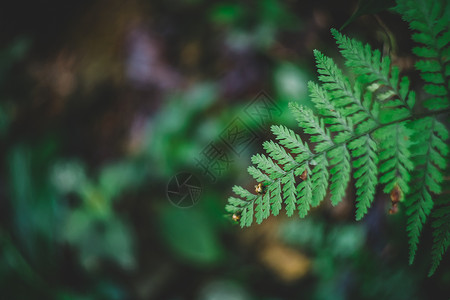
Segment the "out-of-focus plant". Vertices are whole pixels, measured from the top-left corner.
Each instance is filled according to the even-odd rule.
[[[371,262],[377,260],[377,254],[369,249],[366,243],[369,234],[365,228],[355,223],[343,223],[331,225],[323,219],[316,216],[301,220],[290,219],[282,223],[278,233],[282,241],[308,254],[313,264],[312,272],[318,280],[315,287],[311,288],[314,299],[376,299],[380,297],[384,299],[420,299],[420,293],[417,287],[420,277],[418,272],[408,272],[404,269],[396,268],[397,262],[390,260],[389,264],[377,265]],[[375,274],[383,274],[383,277],[373,276]]]

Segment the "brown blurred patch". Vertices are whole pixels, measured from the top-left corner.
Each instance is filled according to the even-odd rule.
[[[259,257],[263,264],[269,268],[283,280],[288,282],[296,280],[301,278],[305,276],[310,269],[311,265],[310,259],[300,252],[286,246],[279,244],[269,244],[260,252]]]
[[[183,47],[181,53],[181,63],[185,66],[189,68],[193,68],[199,64],[199,60],[201,53],[201,46],[199,42],[197,41],[188,41]]]
[[[328,198],[324,200],[331,212],[332,217],[338,220],[346,220],[350,218],[352,218],[352,214],[354,209],[354,205],[352,200],[351,197],[351,193],[349,197],[349,194],[347,190],[347,194],[342,199],[336,206],[333,206],[329,200]]]
[[[46,111],[50,115],[55,115],[61,112],[64,108],[67,97],[75,90],[77,83],[76,75],[75,73],[76,59],[73,54],[66,50],[62,50],[55,58],[55,59],[44,62],[37,62],[30,65],[29,70],[30,75],[34,79],[36,84],[32,92],[33,96],[33,106],[38,106],[46,102],[50,104]]]
[[[414,63],[415,65],[415,60],[414,56],[402,56],[404,57],[393,55],[392,60],[393,65],[398,66],[400,70],[405,71],[413,71],[415,70]]]
[[[258,259],[262,265],[269,269],[278,277],[283,281],[290,282],[303,278],[309,271],[311,267],[311,263],[309,258],[299,250],[285,245],[279,240],[279,225],[287,217],[281,216],[270,217],[261,224],[253,226],[243,231],[240,235],[240,243],[247,247],[252,249],[251,251],[257,254]]]

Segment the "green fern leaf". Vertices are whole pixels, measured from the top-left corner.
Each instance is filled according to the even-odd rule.
[[[448,132],[444,125],[435,119],[429,117],[411,122],[411,127],[415,132],[413,139],[417,141],[412,148],[412,152],[414,156],[415,169],[412,175],[411,189],[406,202],[408,219],[407,226],[410,248],[410,264],[414,261],[420,234],[423,226],[433,206],[433,202],[432,193],[438,194],[441,193],[441,184],[443,180],[442,170],[446,168],[446,162],[444,156],[448,154],[448,146],[445,142],[448,137]]]
[[[291,153],[298,154],[294,159],[299,163],[301,163],[312,157],[312,153],[309,148],[308,145],[303,143],[299,136],[289,129],[283,126],[279,126],[273,125],[271,128],[273,133],[275,134],[277,139],[280,143],[282,145],[289,149],[290,149]]]
[[[255,202],[256,207],[255,208],[255,218],[257,223],[261,225],[262,221],[270,216],[270,197],[269,192],[268,192],[263,195],[258,196]]]
[[[281,210],[282,199],[281,194],[281,185],[280,181],[277,181],[269,187],[270,193],[271,193],[270,198],[270,208],[271,210],[273,215],[276,216],[278,215],[280,210]]]
[[[319,205],[326,195],[328,184],[329,175],[327,167],[328,163],[325,153],[320,155],[314,159],[315,166],[312,171],[311,178],[312,196],[311,205],[314,207]]]
[[[331,132],[337,132],[337,135],[333,139],[336,143],[340,143],[347,140],[352,136],[353,130],[353,125],[350,119],[348,119],[342,115],[340,109],[336,107],[333,103],[329,94],[322,88],[319,85],[309,81],[308,86],[310,92],[310,96],[312,100],[315,104],[318,111],[320,115],[324,117],[324,123],[331,126],[328,127]]]
[[[257,168],[253,166],[249,166],[248,168],[248,172],[256,181],[261,183],[268,182],[273,182],[273,180],[268,176],[262,172]]]
[[[410,115],[415,102],[415,93],[409,90],[409,81],[407,77],[403,77],[399,85],[399,71],[397,67],[392,67],[389,57],[381,57],[380,50],[372,50],[368,44],[364,45],[355,39],[350,39],[333,28],[331,31],[337,42],[341,50],[341,54],[346,58],[346,64],[353,72],[359,76],[358,78],[362,83],[370,85],[370,90],[377,93],[377,97],[383,105],[382,107],[389,107],[391,111],[395,111],[395,114],[391,114],[388,118],[383,118],[390,121],[395,120],[399,120]]]
[[[238,198],[232,197],[231,196],[228,200],[228,204],[229,203],[226,207],[226,210],[230,213],[235,213],[241,211],[247,204],[248,206],[248,202]]]
[[[345,144],[328,152],[328,156],[330,159],[330,164],[333,166],[330,170],[331,177],[330,181],[331,181],[330,189],[331,197],[331,203],[336,206],[342,199],[345,195],[346,190],[350,177],[350,172],[351,168],[350,163],[350,154]]]
[[[261,154],[257,154],[252,157],[252,160],[253,164],[257,165],[257,167],[265,172],[272,180],[277,179],[285,175],[285,171],[279,167],[276,163],[274,163],[272,159],[265,156]]]
[[[361,82],[356,82],[353,89],[348,79],[336,65],[332,59],[324,55],[318,51],[314,50],[319,76],[319,80],[323,82],[324,89],[328,91],[334,100],[334,104],[338,107],[345,108],[342,110],[344,117],[350,117],[355,126],[364,121],[368,122],[371,125],[368,127],[374,127],[378,122],[376,118],[372,115],[372,111],[361,102],[361,91],[362,89]]]
[[[282,165],[285,172],[289,172],[290,171],[294,168],[300,164],[291,156],[291,155],[287,153],[285,149],[278,144],[277,144],[272,141],[267,141],[263,143],[263,147],[270,156],[274,159],[278,161],[278,164]]]
[[[253,221],[254,208],[253,204],[251,205],[247,205],[242,211],[240,222],[240,225],[242,227],[240,228],[252,226],[251,225]]]
[[[311,174],[311,170],[307,164],[305,164],[297,169],[295,175],[299,176],[302,174],[306,174],[306,178],[300,182],[297,186],[296,190],[298,199],[297,202],[299,214],[300,217],[303,218],[306,216],[311,207],[312,203],[312,189],[311,178],[309,174]]]
[[[436,203],[437,208],[432,212],[433,221],[432,226],[434,230],[433,233],[433,244],[431,254],[432,262],[431,267],[429,272],[429,276],[433,275],[440,263],[444,254],[447,250],[450,245],[450,198],[448,193],[446,194],[442,194]]]
[[[234,186],[232,189],[234,193],[243,198],[247,199],[247,201],[253,201],[255,196],[255,195],[251,193],[245,189],[239,186]]]
[[[425,91],[432,96],[425,101],[424,105],[428,108],[433,110],[446,108],[450,107],[449,90],[448,63],[450,60],[449,52],[450,34],[450,26],[448,21],[450,18],[450,1],[441,0],[430,1],[424,0],[398,0],[395,10],[401,14],[404,20],[409,21],[410,28],[415,31],[411,38],[416,42],[423,45],[414,48],[413,52],[423,59],[418,61],[415,65],[417,69],[421,72],[421,76],[427,84],[424,87]],[[435,101],[436,97],[440,100]]]
[[[262,198],[263,198],[262,196],[258,196],[255,201],[255,218],[257,223],[260,224],[262,223],[264,214],[264,207]]]
[[[242,199],[233,197],[229,197],[228,201],[228,205],[225,207],[227,212],[232,213],[240,213],[241,215],[240,223],[241,227],[250,226],[253,220],[253,210],[254,202],[257,200],[258,196],[251,193],[243,188],[239,186],[233,186],[233,192],[237,195],[244,199]]]
[[[352,157],[356,159],[353,162],[353,167],[355,168],[354,177],[356,181],[355,185],[357,189],[356,194],[357,195],[356,200],[356,220],[360,220],[367,212],[374,198],[376,186],[378,181],[377,178],[377,166],[378,160],[376,152],[377,146],[374,140],[369,135],[365,135],[350,142],[348,146],[351,151]]]
[[[283,195],[285,199],[285,205],[286,213],[288,216],[292,216],[293,212],[294,212],[297,200],[296,196],[297,192],[295,186],[295,180],[294,176],[292,172],[289,172],[280,182],[284,184],[283,189]]]
[[[379,182],[385,184],[384,191],[386,193],[390,193],[396,186],[400,188],[403,193],[407,193],[409,189],[410,172],[413,170],[414,166],[410,159],[411,154],[409,150],[412,132],[406,125],[403,121],[403,123],[398,123],[378,129],[374,134],[379,143],[380,153],[379,155],[380,165],[379,171],[381,175]]]
[[[291,111],[295,118],[298,122],[301,128],[303,128],[305,133],[311,134],[311,142],[317,143],[315,147],[315,152],[321,152],[333,145],[329,132],[324,128],[324,124],[322,120],[316,117],[313,112],[309,109],[305,107],[300,106],[296,103],[290,103],[289,108],[290,106]]]

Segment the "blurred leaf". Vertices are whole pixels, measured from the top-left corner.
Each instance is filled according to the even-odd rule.
[[[403,300],[426,299],[418,293],[419,282],[416,274],[413,272],[398,268],[390,268],[387,266],[378,266],[372,265],[372,269],[366,268],[366,272],[362,272],[363,276],[360,281],[362,286],[361,290],[363,299],[364,298],[394,300]]]
[[[32,185],[31,164],[30,152],[23,146],[15,146],[10,153],[7,162],[9,165],[9,172],[10,202],[13,209],[13,215],[16,231],[21,243],[25,248],[28,254],[34,253],[33,245],[35,233],[35,229],[31,221],[33,218],[33,198],[34,190]]]
[[[266,49],[270,48],[273,44],[275,40],[276,34],[276,28],[270,24],[268,23],[263,23],[258,26],[255,30],[252,35],[253,41],[258,47],[262,49]]]
[[[145,165],[139,164],[132,161],[124,161],[109,165],[103,168],[100,175],[99,180],[100,189],[103,195],[109,200],[113,199],[117,197],[125,190],[139,185],[142,181],[144,177],[145,171]]]
[[[308,98],[308,90],[307,86],[308,78],[302,70],[297,66],[291,63],[284,62],[279,64],[275,71],[274,76],[274,81],[277,94],[279,98],[283,101],[291,101],[302,102]]]
[[[202,213],[192,209],[186,210],[171,207],[165,209],[161,212],[160,223],[161,232],[168,247],[183,259],[193,264],[211,264],[216,263],[223,257],[223,250],[211,225]]]
[[[114,216],[107,217],[95,215],[85,210],[78,209],[69,215],[66,223],[63,229],[63,238],[70,244],[79,250],[80,259],[85,268],[89,270],[97,269],[102,260],[107,259],[112,260],[125,269],[131,269],[135,267],[133,251],[133,241],[131,233],[127,227]]]
[[[6,233],[0,231],[0,249],[2,249],[0,256],[0,278],[5,274],[16,272],[21,278],[23,280],[29,284],[37,287],[38,288],[42,289],[47,287],[45,283],[39,276],[31,267],[21,254],[10,238]]]
[[[279,28],[291,29],[297,27],[296,23],[298,19],[295,14],[294,14],[286,7],[284,5],[285,2],[274,0],[260,0],[258,2],[261,13],[261,23],[268,23]]]
[[[64,193],[68,193],[77,191],[82,186],[86,183],[87,180],[84,166],[80,162],[76,161],[60,161],[53,164],[50,174],[50,180],[54,186],[59,192]]]
[[[333,228],[327,237],[327,248],[330,249],[332,254],[337,257],[348,257],[360,251],[365,242],[365,232],[363,226],[353,225],[344,225]]]
[[[324,231],[324,224],[319,222],[314,221],[313,219],[309,218],[310,219],[298,220],[290,220],[283,223],[280,229],[280,236],[282,240],[292,245],[299,245],[307,249],[317,251],[322,247],[324,239],[325,232]]]
[[[203,286],[199,296],[197,300],[212,300],[210,299],[219,300],[250,300],[251,298],[243,287],[234,282],[222,280],[218,280],[210,282]]]
[[[220,3],[222,4],[217,4],[215,5],[210,13],[210,18],[213,22],[221,24],[230,24],[235,22],[240,18],[243,16],[244,11],[243,6],[239,4],[229,3]]]
[[[162,177],[167,176],[171,176],[176,172],[180,165],[192,162],[192,157],[186,156],[186,153],[193,153],[192,148],[198,153],[199,145],[191,141],[195,138],[191,134],[195,132],[195,128],[202,119],[198,117],[207,110],[216,99],[217,95],[217,89],[216,85],[208,83],[204,83],[195,85],[183,94],[175,94],[168,98],[168,102],[157,116],[148,124],[145,139],[145,155],[151,159],[152,165],[152,173],[154,176],[159,175]],[[154,173],[161,172],[162,174]]]
[[[316,276],[320,277],[322,282],[319,282],[319,286],[323,281],[327,282],[335,275],[336,271],[339,271],[339,267],[338,263],[334,258],[329,252],[327,248],[324,248],[319,250],[316,257],[313,262],[313,269]]]
[[[0,85],[2,84],[6,77],[11,67],[18,61],[24,57],[31,45],[31,41],[28,37],[20,36],[22,37],[17,37],[5,48],[0,51]]]

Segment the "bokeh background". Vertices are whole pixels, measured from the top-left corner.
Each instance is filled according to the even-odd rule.
[[[353,191],[335,208],[326,201],[305,219],[280,215],[247,229],[240,229],[223,208],[234,184],[251,187],[255,184],[246,171],[251,155],[261,151],[261,141],[273,138],[268,130],[271,123],[297,127],[286,108],[290,100],[311,106],[306,86],[316,75],[312,49],[318,49],[342,63],[329,30],[349,23],[342,32],[373,45],[392,57],[405,74],[411,75],[414,87],[421,83],[414,71],[409,28],[398,16],[386,10],[393,1],[345,1],[256,0],[252,1],[160,0],[121,0],[35,1],[18,0],[0,4],[0,299],[163,299],[234,300],[269,299],[444,299],[450,295],[450,263],[447,255],[434,277],[427,277],[431,244],[429,227],[425,227],[416,264],[408,266],[404,211],[389,216],[389,198],[380,193],[363,222],[354,222]],[[171,180],[181,171],[196,177],[196,187],[187,198],[197,202],[190,208],[176,206],[168,193]],[[226,140],[245,130],[240,148],[227,147]]]

